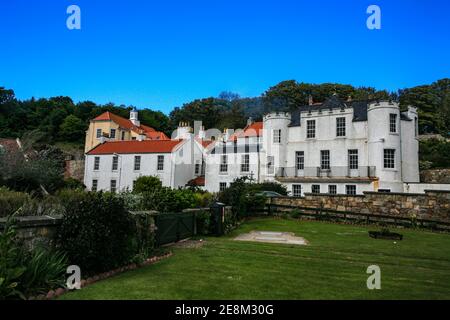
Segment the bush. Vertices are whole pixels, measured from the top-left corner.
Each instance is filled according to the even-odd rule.
[[[24,262],[26,269],[21,278],[21,286],[26,295],[37,294],[42,294],[46,293],[51,289],[65,286],[65,281],[66,269],[68,265],[66,255],[58,251],[55,251],[41,247],[37,247],[28,255]]]
[[[196,214],[196,224],[197,234],[202,235],[207,235],[211,233],[210,218],[210,214],[209,210],[207,211],[201,211]]]
[[[12,217],[9,217],[5,225],[4,229],[0,235],[0,299],[14,298],[17,297],[25,298],[19,287],[21,277],[27,268],[21,263],[24,255],[24,251],[22,247],[17,245],[15,241],[15,231]]]
[[[52,251],[39,247],[34,249],[30,252],[26,251],[23,245],[16,238],[16,233],[14,223],[14,215],[8,218],[0,237],[0,299],[9,299],[20,298],[25,299],[27,296],[46,292],[57,287],[63,286],[67,264],[67,260],[63,254],[56,251]]]
[[[150,192],[157,191],[162,188],[162,183],[158,177],[150,176],[143,176],[138,178],[135,182],[134,188],[133,191],[135,193],[145,193]]]
[[[84,190],[86,187],[82,182],[76,179],[70,177],[64,180],[64,188],[69,189],[77,189]]]
[[[128,263],[133,255],[133,235],[135,231],[135,224],[131,215],[125,208],[123,200],[111,193],[89,192],[82,195],[75,193],[74,197],[66,201],[66,211],[63,216],[63,220],[56,236],[56,242],[58,247],[67,254],[70,264],[78,265],[84,274],[93,274],[110,270]]]
[[[21,192],[12,191],[5,187],[0,187],[0,217],[5,217],[14,213],[20,208],[22,207],[24,203],[30,200],[32,198],[28,194]]]
[[[224,204],[232,206],[236,218],[240,218],[244,216],[247,216],[262,210],[265,207],[266,197],[256,194],[257,192],[270,190],[264,189],[273,184],[268,183],[260,184],[247,183],[248,178],[245,177],[236,179],[229,187],[219,194],[219,201],[224,203]],[[274,183],[273,187],[280,191],[284,189],[276,187]]]

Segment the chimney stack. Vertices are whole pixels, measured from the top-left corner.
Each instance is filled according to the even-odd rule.
[[[310,94],[308,98],[308,105],[311,105],[309,106],[313,105],[313,98],[311,94]]]
[[[253,122],[253,121],[252,117],[249,117],[247,121],[247,126],[250,126]]]

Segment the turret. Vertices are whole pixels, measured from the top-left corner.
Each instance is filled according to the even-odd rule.
[[[368,107],[368,166],[372,167],[376,167],[376,175],[379,179],[379,189],[388,189],[394,192],[400,192],[403,190],[402,179],[402,166],[401,161],[402,157],[401,138],[401,128],[400,109],[398,103],[385,101],[370,103]]]
[[[287,166],[286,159],[286,149],[288,138],[288,127],[291,121],[291,116],[289,113],[281,112],[275,112],[264,115],[263,119],[264,124],[263,127],[263,149],[266,154],[266,162],[269,158],[273,160],[274,172],[279,171],[279,168],[283,168]],[[271,172],[267,172],[270,177]]]
[[[135,126],[139,127],[140,125],[140,121],[138,119],[138,112],[136,108],[134,106],[133,108],[130,112],[130,120]]]

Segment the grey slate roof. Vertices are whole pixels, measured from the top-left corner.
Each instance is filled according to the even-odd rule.
[[[353,117],[353,121],[367,121],[367,109],[369,104],[375,100],[346,101],[343,101],[335,95],[333,95],[324,102],[320,104],[309,105],[301,106],[291,113],[291,122],[290,127],[300,126],[300,118],[301,112],[316,111],[320,110],[321,111],[331,110],[352,107],[354,115]]]

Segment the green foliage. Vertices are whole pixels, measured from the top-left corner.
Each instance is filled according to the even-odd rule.
[[[263,183],[258,183],[250,184],[249,187],[249,191],[255,193],[265,191],[271,191],[276,192],[282,195],[287,196],[288,192],[286,186],[279,183],[273,182],[261,182]]]
[[[130,261],[133,254],[133,235],[135,231],[135,224],[131,215],[125,208],[123,200],[110,193],[90,192],[81,194],[75,192],[73,198],[68,197],[65,203],[66,207],[62,223],[56,235],[57,247],[66,253],[71,264],[79,265],[84,274],[92,274],[107,271],[123,265]]]
[[[27,193],[12,191],[5,187],[0,187],[0,217],[5,217],[10,215],[14,213],[18,210],[23,206],[25,202],[29,201],[31,198]]]
[[[26,258],[24,262],[26,269],[21,278],[21,287],[27,295],[34,294],[43,294],[52,289],[65,286],[65,281],[66,269],[68,265],[66,256],[63,253],[40,247],[36,247],[30,254],[26,255]]]
[[[201,211],[197,213],[196,214],[196,218],[197,234],[202,235],[206,235],[210,234],[210,211],[208,210],[204,210],[206,211]]]
[[[420,150],[420,159],[421,169],[446,168],[450,168],[450,142],[443,140],[433,139],[429,139],[431,140],[421,141],[419,146]]]
[[[140,176],[135,182],[133,192],[137,193],[141,193],[148,192],[156,191],[162,188],[162,183],[158,177],[150,176]]]
[[[0,154],[0,185],[4,185],[13,190],[22,191],[43,193],[56,191],[64,185],[63,177],[64,171],[64,157],[61,151],[57,148],[53,146],[46,146],[42,149],[36,151],[31,148],[35,141],[29,142],[25,140],[23,152],[19,150]]]
[[[419,116],[419,129],[420,133],[440,133],[446,136],[450,136],[450,79],[446,78],[437,81],[429,85],[424,85],[402,90],[399,93],[401,106],[403,109],[410,105],[417,107]]]
[[[134,212],[133,216],[136,226],[136,230],[133,238],[134,252],[136,253],[134,257],[134,263],[139,263],[143,262],[147,258],[148,258],[155,248],[155,240],[154,219],[151,215],[145,212]]]
[[[75,115],[71,114],[66,117],[60,126],[60,133],[63,138],[67,141],[80,142],[84,142],[85,134],[84,134],[88,127],[87,123],[83,121]]]
[[[16,99],[13,90],[7,90],[0,86],[0,137],[11,138],[21,137],[24,133],[35,130],[39,130],[46,133],[46,139],[47,143],[54,143],[60,141],[68,141],[75,142],[82,146],[85,136],[84,131],[89,124],[89,120],[97,116],[106,111],[110,111],[128,119],[132,106],[115,105],[111,103],[103,105],[98,105],[90,101],[85,101],[75,104],[70,97],[55,97],[47,99],[33,99],[21,101]],[[161,112],[148,109],[144,109],[140,111],[140,119],[142,124],[150,126],[159,131],[169,133],[170,129],[169,124],[169,118]]]
[[[6,221],[4,228],[0,234],[0,299],[11,299],[20,298],[24,299],[30,295],[44,293],[50,290],[64,285],[65,273],[67,265],[67,261],[64,254],[39,247],[35,248],[31,251],[27,251],[21,242],[17,239],[15,227],[15,216],[11,214]]]
[[[18,297],[25,298],[24,294],[20,290],[19,286],[21,277],[27,268],[21,263],[23,258],[24,252],[21,246],[17,245],[15,240],[16,232],[14,226],[14,219],[11,215],[5,224],[4,229],[0,235],[0,299],[4,299]]]
[[[64,180],[64,188],[69,189],[76,189],[83,190],[86,188],[84,184],[79,180],[69,177]]]
[[[141,196],[143,198],[136,198],[132,205],[135,210],[155,210],[161,212],[178,212],[184,209],[192,208],[207,207],[212,201],[212,195],[209,193],[190,188],[184,189],[172,189],[167,187],[163,187],[161,182],[157,177],[143,176],[136,180],[133,193]],[[132,195],[126,197],[126,199],[132,201]]]
[[[219,194],[219,201],[231,206],[236,217],[236,218],[240,218],[244,216],[247,216],[262,210],[265,207],[266,197],[256,194],[257,192],[262,190],[262,186],[258,184],[249,183],[247,176],[242,178],[237,178],[229,187]],[[269,184],[265,184],[264,187],[269,187]]]

